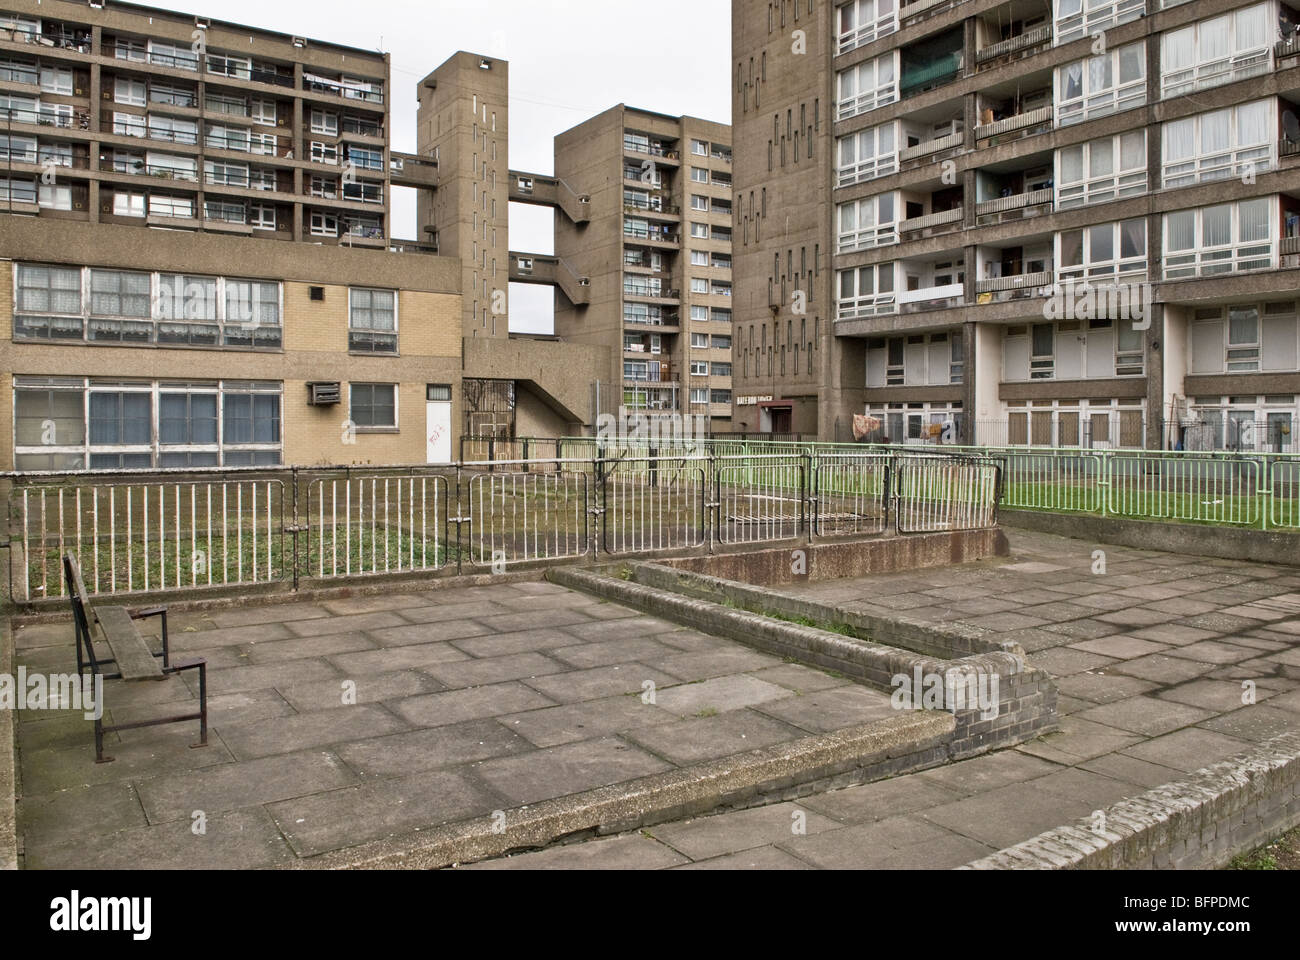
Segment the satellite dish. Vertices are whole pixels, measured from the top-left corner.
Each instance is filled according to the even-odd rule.
[[[1291,110],[1283,111],[1282,120],[1285,136],[1288,142],[1295,143],[1300,142],[1300,120]]]

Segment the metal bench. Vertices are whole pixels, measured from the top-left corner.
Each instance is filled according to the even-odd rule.
[[[76,630],[78,677],[83,676],[88,667],[92,676],[134,682],[160,681],[182,672],[197,669],[199,674],[199,712],[153,720],[104,727],[102,716],[95,718],[96,763],[111,763],[114,758],[104,756],[103,741],[105,733],[197,720],[200,724],[201,740],[194,747],[207,747],[206,660],[201,658],[187,659],[173,664],[170,657],[166,606],[138,609],[91,605],[77,557],[69,551],[63,558],[64,572]],[[137,621],[161,618],[162,653],[154,653],[136,625]],[[96,653],[95,633],[112,655],[102,659]],[[103,668],[111,663],[118,671],[109,675]]]

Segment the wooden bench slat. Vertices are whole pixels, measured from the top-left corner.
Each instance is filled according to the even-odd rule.
[[[105,640],[111,650],[118,670],[124,680],[153,680],[165,675],[160,661],[153,656],[126,608],[118,607],[93,607],[95,614]]]

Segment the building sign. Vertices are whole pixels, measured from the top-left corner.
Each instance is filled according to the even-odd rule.
[[[770,396],[753,396],[749,397],[738,397],[735,402],[737,406],[754,406],[774,401],[774,397]]]

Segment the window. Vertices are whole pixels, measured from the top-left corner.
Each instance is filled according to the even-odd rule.
[[[15,83],[36,85],[39,81],[39,72],[34,62],[18,60],[6,57],[0,57],[0,81]]]
[[[709,183],[709,172],[706,168],[691,167],[691,178],[692,182],[701,183]]]
[[[208,130],[206,141],[207,148],[243,152],[249,152],[250,146],[250,130],[246,128],[217,125],[211,125]]]
[[[148,212],[150,216],[180,219],[193,219],[195,211],[194,200],[187,198],[154,193],[148,196]]]
[[[310,219],[310,231],[313,236],[333,237],[337,238],[339,234],[339,221],[336,216],[318,211],[312,211]]]
[[[198,71],[198,55],[191,48],[152,39],[148,41],[148,62],[171,68],[192,71]],[[118,57],[122,58],[120,45],[123,41],[119,41],[119,48]],[[136,59],[132,55],[124,59]],[[134,52],[129,45],[128,52]]]
[[[709,388],[692,388],[690,393],[691,399],[691,403],[700,405],[709,403],[710,393]]]
[[[1144,14],[1144,0],[1086,0],[1056,0],[1055,9],[1054,44],[1060,45],[1085,36],[1093,36],[1098,32],[1136,19]]]
[[[351,289],[350,294],[349,349],[354,352],[373,353],[397,353],[398,346],[397,329],[397,299],[395,291],[372,289]]]
[[[343,183],[343,195],[345,199],[369,203],[383,203],[383,192],[382,183],[357,181]]]
[[[707,349],[710,345],[710,337],[706,334],[691,334],[691,347],[694,349]]]
[[[150,81],[149,96],[150,102],[167,105],[173,105],[192,108],[197,106],[197,93],[192,89],[164,82]]]
[[[695,211],[704,212],[708,212],[710,208],[710,202],[708,197],[699,195],[692,195],[691,200],[691,209]]]
[[[840,271],[838,275],[838,320],[847,320],[897,312],[897,302],[895,292],[895,264],[891,262]]]
[[[280,461],[279,446],[281,442],[281,390],[279,385],[261,384],[235,385],[230,383],[223,385],[223,459],[226,466],[278,465]]]
[[[696,223],[692,222],[690,229],[692,238],[701,239],[709,239],[710,233],[710,229],[708,224]]]
[[[1147,270],[1146,220],[1134,219],[1116,223],[1106,223],[1058,234],[1056,256],[1058,279],[1072,281],[1133,281],[1145,278]]]
[[[716,280],[712,282],[709,292],[713,295],[729,297],[732,295],[732,284]]]
[[[728,336],[715,336],[712,337],[711,344],[712,349],[728,350],[729,352],[732,348],[732,337]]]
[[[209,73],[224,76],[242,79],[247,79],[251,78],[252,64],[249,59],[224,55],[216,55],[210,54],[207,59]]]
[[[358,168],[372,170],[383,170],[383,151],[380,149],[347,145],[346,154],[348,160],[355,164]]]
[[[1165,123],[1162,136],[1163,161],[1162,178],[1164,187],[1179,187],[1212,180],[1241,177],[1245,174],[1262,172],[1275,166],[1274,152],[1276,138],[1275,101],[1271,99],[1242,104]]]
[[[1145,63],[1145,47],[1142,41],[1110,50],[1099,56],[1087,58],[1057,67],[1055,75],[1055,101],[1058,126],[1065,126],[1143,105],[1146,101]]]
[[[690,365],[690,372],[691,376],[706,377],[709,375],[709,364],[704,361],[692,361]]]
[[[12,136],[0,135],[0,162],[31,163],[37,163],[37,141],[34,137]]]
[[[694,294],[709,294],[709,283],[707,279],[699,278],[691,278],[691,292]]]
[[[713,363],[711,366],[711,375],[715,377],[732,377],[732,367],[731,363]]]
[[[350,420],[359,429],[394,430],[397,426],[397,411],[396,386],[391,384],[375,384],[353,383],[350,387]]]
[[[383,137],[383,126],[378,120],[354,115],[345,114],[342,118],[342,129],[344,133],[375,137]]]
[[[134,114],[115,113],[113,117],[113,134],[119,136],[139,137],[144,138],[147,134],[146,118],[142,115]]]
[[[247,117],[249,112],[247,100],[243,98],[209,92],[205,99],[205,110],[210,113],[224,114],[232,116]]]
[[[278,109],[276,101],[256,98],[251,101],[250,118],[258,124],[275,126],[278,121]]]
[[[277,230],[277,224],[275,206],[268,204],[252,204],[249,208],[249,225],[258,230]]]
[[[16,290],[14,318],[14,339],[50,339],[54,340],[81,339],[83,334],[83,274],[80,268],[19,264],[16,268]]]
[[[134,217],[144,217],[146,213],[146,196],[142,193],[134,193],[118,190],[113,193],[113,214],[117,216]]]
[[[838,33],[838,53],[843,54],[896,31],[898,27],[898,10],[896,0],[852,0],[838,7],[839,20]]]
[[[220,161],[205,161],[205,174],[207,183],[211,184],[244,187],[249,186],[249,167],[245,164]]]
[[[70,96],[74,94],[74,88],[73,71],[69,68],[62,68],[43,66],[40,71],[40,87],[43,92],[52,94]]]
[[[198,125],[194,121],[151,115],[148,120],[149,134],[150,138],[186,144],[198,144]],[[219,146],[210,139],[209,146]]]
[[[838,142],[838,185],[842,187],[895,173],[898,167],[898,151],[895,123],[870,128],[840,138]]]
[[[1271,47],[1278,31],[1276,7],[1267,3],[1261,3],[1164,33],[1161,37],[1161,94],[1163,98],[1177,96],[1268,72],[1271,65]]]
[[[841,204],[838,208],[839,231],[838,252],[845,253],[857,250],[897,243],[899,238],[895,214],[895,194],[889,193]]]
[[[338,145],[312,141],[310,145],[310,158],[312,162],[334,165],[338,164],[339,151]]]
[[[844,120],[897,101],[898,94],[896,62],[897,55],[896,51],[863,62],[837,74],[838,96],[837,119]]]
[[[36,204],[38,197],[37,188],[35,182],[31,180],[7,179],[0,176],[0,201]]]
[[[707,322],[710,317],[709,307],[693,305],[690,308],[690,317],[693,322]]]
[[[691,142],[691,153],[695,156],[709,156],[709,143],[702,141],[693,139]]]
[[[146,82],[118,76],[115,81],[114,94],[115,103],[141,106],[145,106],[147,102]]]
[[[1064,148],[1057,151],[1056,205],[1060,210],[1147,193],[1146,130],[1139,130]]]
[[[691,266],[708,267],[710,262],[709,254],[707,251],[693,250],[691,253]]]
[[[1274,262],[1274,235],[1276,231],[1276,197],[1263,197],[1167,214],[1164,219],[1164,279],[1213,275],[1271,268]]]

